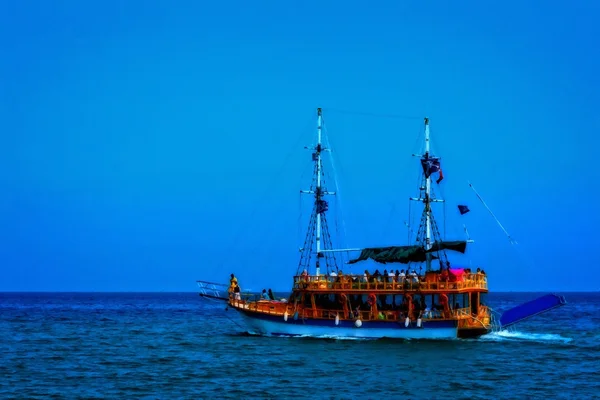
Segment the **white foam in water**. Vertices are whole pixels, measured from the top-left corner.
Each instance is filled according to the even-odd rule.
[[[568,343],[572,341],[572,338],[564,337],[558,334],[540,333],[531,333],[514,331],[502,330],[502,331],[490,333],[482,337],[481,340],[491,340],[498,341],[505,340],[526,341],[549,342],[557,342]]]
[[[341,336],[333,335],[312,335],[306,334],[304,335],[295,335],[291,336],[283,335],[282,337],[292,338],[309,338],[322,339],[345,340],[375,340],[370,338],[352,337]],[[254,336],[280,337],[282,336],[278,335],[263,334],[252,331],[247,331],[248,334]]]
[[[297,337],[306,338],[313,338],[324,339],[345,340],[373,340],[369,338],[351,337],[344,336],[330,335],[302,335]]]
[[[530,333],[514,331],[502,330],[502,331],[490,333],[479,338],[479,340],[486,341],[524,341],[547,342],[557,342],[568,343],[572,341],[572,338],[564,337],[558,334],[548,334]],[[308,335],[288,336],[284,337],[301,338],[329,339],[338,340],[378,340],[374,338],[350,337],[333,335]],[[248,334],[254,336],[266,336],[271,337],[272,335],[259,333],[252,331],[247,331]],[[275,337],[279,337],[277,334]]]

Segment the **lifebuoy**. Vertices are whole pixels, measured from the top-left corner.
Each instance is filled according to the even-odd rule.
[[[371,306],[375,304],[376,302],[376,295],[373,293],[372,293],[368,295],[367,299],[367,303]]]

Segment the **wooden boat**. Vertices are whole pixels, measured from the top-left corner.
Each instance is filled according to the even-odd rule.
[[[447,256],[447,252],[465,253],[469,240],[446,241],[442,239],[435,220],[432,205],[445,201],[434,196],[433,175],[438,174],[437,185],[444,178],[439,158],[430,152],[429,120],[424,118],[424,148],[422,154],[418,154],[422,179],[418,196],[409,199],[422,204],[423,209],[414,244],[382,247],[335,249],[332,244],[327,222],[328,203],[325,198],[336,193],[327,190],[323,183],[323,153],[328,150],[322,143],[322,109],[317,110],[317,139],[312,151],[314,175],[310,189],[302,192],[313,196],[314,201],[298,269],[293,279],[292,292],[288,299],[274,300],[234,293],[235,282],[227,292],[214,293],[205,290],[205,297],[220,298],[227,301],[230,307],[240,312],[251,330],[261,334],[299,336],[323,336],[373,338],[435,339],[476,338],[500,326],[484,299],[488,291],[488,277],[483,270],[472,271],[464,268],[453,268]],[[337,264],[335,253],[361,252],[349,264],[372,260],[386,266],[396,266],[395,271],[369,271],[359,274],[346,274]],[[562,297],[549,295],[518,310],[514,310],[504,322],[505,326],[566,303]]]

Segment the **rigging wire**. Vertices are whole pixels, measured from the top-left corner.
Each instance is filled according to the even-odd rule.
[[[323,110],[327,110],[329,112],[337,112],[343,114],[359,115],[363,116],[374,117],[389,118],[394,119],[417,120],[421,120],[422,117],[411,116],[395,114],[382,114],[374,113],[359,111],[345,110],[334,108],[323,108]]]
[[[411,240],[412,235],[412,231],[411,226],[409,223],[405,222],[407,229],[407,244],[410,244],[412,239]],[[408,216],[409,221],[411,221],[412,215],[412,201],[410,200],[408,201],[409,205],[409,214],[408,212],[409,218]]]
[[[333,181],[335,189],[336,207],[336,214],[339,213],[340,218],[335,218],[337,240],[341,243],[342,247],[347,247],[347,235],[346,222],[343,214],[342,201],[340,193],[339,179],[336,167],[336,162],[337,158],[334,156],[330,138],[324,116],[322,118],[322,130],[323,130],[326,148],[328,149],[331,166],[331,170],[333,175]],[[348,258],[346,254],[342,252],[341,257],[343,262],[345,258]],[[341,221],[341,234],[340,236],[338,220]]]
[[[510,236],[506,230],[495,216],[487,204],[483,200],[482,198],[474,188],[469,181],[469,185],[473,190],[479,199],[485,207],[490,213],[502,230],[507,236],[512,247],[515,251],[518,257],[520,262],[525,266],[528,264],[533,265],[537,265],[537,263],[533,257],[531,257],[531,253],[523,250],[521,245],[515,240]]]
[[[469,181],[468,183],[469,185],[479,199],[492,216],[503,231],[507,236],[511,244],[518,244],[510,235],[502,225],[498,219],[493,213],[473,186]]]
[[[303,200],[305,194],[299,191],[299,195],[298,206],[299,207],[297,223],[297,235],[298,233],[297,243],[304,243],[304,239],[302,233],[304,226],[303,222],[304,214]],[[299,179],[298,187],[304,187],[304,181],[309,172],[312,174],[313,172],[313,168],[304,167],[302,171],[303,171]],[[306,161],[306,165],[312,164],[312,161]]]
[[[391,225],[392,227],[393,218],[397,210],[397,202],[391,202],[392,206],[389,214],[387,219],[387,223],[384,229],[384,236],[388,236],[387,235]],[[413,201],[409,200],[409,206],[408,221],[403,221],[408,231],[408,241],[410,244],[411,237],[410,235],[412,222],[411,218],[411,214],[410,205]],[[416,136],[415,141],[412,146],[413,154],[420,152],[419,141],[422,133],[420,129],[419,129]],[[403,169],[399,170],[412,170],[411,165],[413,162],[411,156],[406,162]],[[402,185],[402,181],[398,181],[396,187],[400,187]],[[397,196],[400,197],[400,195]]]
[[[356,204],[354,208],[358,210],[360,212],[355,212],[354,216],[358,219],[358,223],[362,228],[363,233],[364,231],[369,225],[365,223],[365,221],[363,218],[365,213],[361,211],[365,211],[362,208],[359,204]],[[336,168],[336,172],[339,168],[342,176],[347,176],[344,166],[340,159],[340,157],[336,157],[335,160],[336,160],[336,164],[338,168]],[[344,223],[344,228],[346,225],[344,221]]]
[[[260,205],[264,204],[268,196],[272,194],[272,188],[274,183],[281,178],[284,173],[287,166],[292,158],[292,156],[300,145],[301,140],[304,138],[304,130],[301,131],[296,141],[285,156],[283,164],[279,169],[279,173],[274,175],[272,180],[266,188],[265,191],[250,213],[248,221],[252,221],[257,212]],[[240,241],[245,231],[245,227],[240,225],[238,232],[233,241],[233,248],[237,248]],[[222,269],[226,260],[222,259],[218,265],[218,269]]]
[[[420,124],[418,131],[414,146],[412,147],[416,150],[414,154],[422,154],[424,149],[424,145],[421,140],[422,136],[424,135],[423,128]],[[421,166],[419,165],[414,173],[416,178],[414,187],[419,188],[419,197],[421,196],[421,192],[420,188],[423,183],[423,179],[421,170]],[[420,213],[410,214],[410,206],[409,208],[409,231],[412,231],[412,227],[415,219],[419,218],[420,222]],[[414,240],[418,240],[419,233],[418,232]],[[409,200],[410,205],[415,200]],[[419,164],[420,164],[420,157],[419,159]],[[410,160],[409,163],[413,163]],[[420,230],[420,226],[418,230]]]

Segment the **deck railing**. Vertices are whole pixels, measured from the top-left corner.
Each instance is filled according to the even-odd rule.
[[[487,277],[483,274],[474,273],[470,274],[464,274],[460,280],[452,282],[448,281],[441,281],[440,276],[430,277],[417,277],[417,281],[412,277],[408,277],[402,278],[383,276],[376,278],[371,277],[370,281],[366,281],[364,275],[347,275],[329,276],[321,275],[317,276],[301,275],[294,277],[294,289],[304,289],[318,291],[364,291],[369,290],[386,291],[415,290],[440,291],[470,289],[479,289],[488,290]]]
[[[231,299],[231,306],[271,315],[284,316],[287,310],[288,318],[312,318],[334,320],[338,315],[341,319],[345,319],[345,314],[343,310],[337,309],[327,309],[319,308],[315,309],[308,307],[297,306],[292,303],[277,301],[243,299],[243,297],[240,299]],[[447,319],[473,319],[470,308],[460,308],[446,311],[433,310],[423,311],[419,313],[413,312],[408,318],[414,322],[420,317],[423,321]],[[406,317],[406,313],[398,310],[380,310],[376,315],[370,310],[348,311],[348,319],[355,319],[359,316],[362,321],[383,320],[404,322]]]

